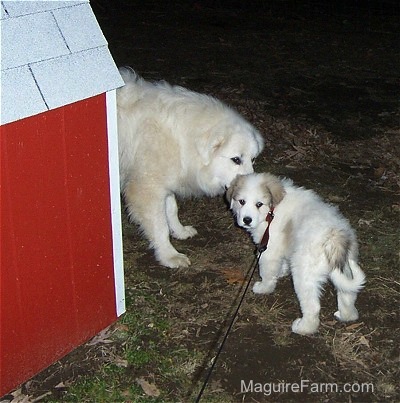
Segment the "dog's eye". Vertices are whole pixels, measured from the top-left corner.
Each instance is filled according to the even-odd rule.
[[[237,165],[241,165],[242,163],[242,161],[240,157],[234,157],[230,159]]]
[[[261,208],[263,205],[263,203],[261,202],[257,202],[256,205],[257,208]]]
[[[244,204],[245,206],[246,201],[242,199],[238,200],[239,204],[243,206]]]

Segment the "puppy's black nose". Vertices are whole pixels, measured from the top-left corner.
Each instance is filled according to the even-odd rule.
[[[248,225],[252,222],[252,218],[247,216],[243,218],[243,220],[244,224]]]

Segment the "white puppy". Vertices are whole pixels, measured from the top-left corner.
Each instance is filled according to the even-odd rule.
[[[279,178],[269,174],[253,174],[237,177],[227,192],[227,197],[238,225],[249,231],[255,243],[260,244],[269,226],[269,240],[267,248],[261,255],[259,262],[261,281],[255,283],[253,289],[255,293],[273,293],[278,279],[291,270],[295,290],[298,298],[303,316],[292,323],[292,331],[299,334],[312,334],[319,328],[320,294],[323,285],[329,278],[337,289],[338,310],[334,315],[339,321],[355,321],[358,317],[358,312],[355,306],[355,300],[365,281],[365,277],[357,262],[358,254],[358,247],[355,233],[348,222],[335,207],[323,202],[319,196],[310,190],[294,186],[292,180]],[[271,214],[275,215],[271,222]]]
[[[121,68],[120,72],[126,85],[117,91],[118,127],[121,186],[130,218],[139,224],[155,253],[157,260],[163,265],[169,267],[186,267],[191,264],[186,255],[177,252],[170,242],[169,234],[178,239],[186,239],[198,233],[192,226],[183,226],[178,219],[175,195],[183,197],[204,195],[213,196],[222,194],[236,176],[253,172],[252,160],[260,153],[263,147],[263,139],[257,130],[233,110],[212,97],[193,92],[178,86],[172,86],[165,82],[150,83],[137,76],[131,69]]]

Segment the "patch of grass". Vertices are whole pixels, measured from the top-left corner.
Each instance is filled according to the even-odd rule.
[[[78,402],[90,402],[115,401],[113,402],[123,401],[122,391],[118,388],[115,382],[111,381],[112,377],[110,376],[102,376],[106,374],[100,374],[95,377],[85,377],[71,387],[68,392],[68,396],[65,396],[65,401]]]
[[[143,401],[150,402],[163,401],[152,397],[146,396],[141,387],[137,384],[136,380],[139,375],[144,376],[150,375],[154,373],[153,369],[156,363],[160,362],[162,358],[157,348],[157,344],[152,339],[158,332],[156,326],[149,329],[137,314],[132,314],[128,312],[120,322],[120,326],[123,326],[124,332],[117,332],[116,338],[121,345],[117,361],[118,365],[111,363],[103,365],[94,375],[82,376],[68,389],[63,401],[92,402],[116,402],[133,401],[138,402]],[[126,330],[127,322],[129,327]]]
[[[167,305],[162,302],[163,295],[156,291],[157,287],[151,288],[144,272],[130,275],[130,283],[133,287],[127,290],[127,311],[115,326],[114,330],[106,337],[113,342],[99,346],[107,360],[93,373],[78,377],[64,393],[62,400],[73,402],[122,402],[126,401],[139,402],[173,402],[177,399],[186,399],[190,395],[196,396],[200,387],[194,379],[198,370],[202,365],[204,358],[204,354],[198,350],[176,345],[171,339],[172,324],[168,317]],[[155,388],[157,396],[150,396],[148,390],[139,385],[138,379],[143,379]]]

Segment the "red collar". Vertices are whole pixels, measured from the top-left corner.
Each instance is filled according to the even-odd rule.
[[[264,252],[267,248],[269,240],[269,231],[270,225],[274,217],[274,206],[271,206],[270,210],[267,215],[266,218],[268,225],[265,231],[261,241],[259,245],[258,246],[258,250],[260,253]]]

